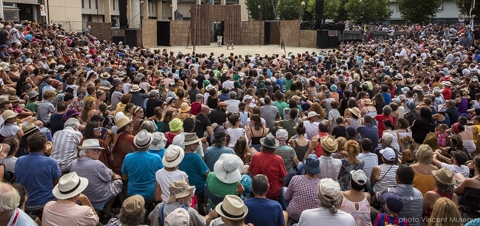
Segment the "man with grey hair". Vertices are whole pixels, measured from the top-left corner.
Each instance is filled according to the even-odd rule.
[[[64,124],[64,129],[56,132],[53,137],[53,145],[52,152],[50,156],[51,157],[57,160],[61,171],[64,173],[69,173],[72,162],[77,158],[77,148],[80,143],[82,139],[82,133],[77,130],[80,124],[77,118],[69,118]]]
[[[375,147],[374,153],[377,154],[379,164],[380,163],[382,162],[382,156],[380,153],[381,150],[387,148],[387,147],[392,149],[395,153],[395,158],[394,163],[397,164],[398,164],[398,150],[392,147],[392,145],[394,138],[392,134],[390,133],[384,133],[382,138],[381,139],[381,146],[376,148]]]
[[[241,101],[236,99],[237,97],[237,93],[232,91],[231,93],[230,91],[230,99],[228,100],[223,101],[228,104],[226,110],[230,113],[237,113],[239,112],[239,108],[238,107],[240,102]]]
[[[115,197],[122,191],[123,183],[120,175],[116,174],[103,163],[99,159],[104,149],[100,144],[98,139],[87,139],[83,141],[82,146],[78,146],[79,152],[79,158],[74,161],[69,172],[76,172],[78,176],[88,178],[89,183],[85,190],[82,193],[88,197],[93,206],[97,209],[103,209],[104,212],[109,213]]]
[[[21,198],[18,192],[11,184],[7,183],[0,182],[0,225],[14,225],[31,226],[35,226],[37,225],[24,211],[19,208]]]

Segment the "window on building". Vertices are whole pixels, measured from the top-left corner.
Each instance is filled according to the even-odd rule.
[[[99,9],[98,6],[98,0],[95,0],[95,9],[99,10],[97,9]]]
[[[116,0],[112,0],[112,4],[113,6],[112,5],[113,10],[116,10]]]
[[[92,3],[91,0],[87,0],[89,1],[89,9],[93,8],[92,7]]]
[[[82,9],[86,7],[85,6],[84,0],[81,0],[82,8]]]

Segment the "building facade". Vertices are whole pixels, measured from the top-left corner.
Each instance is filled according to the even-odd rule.
[[[433,23],[458,23],[458,19],[460,12],[458,8],[456,6],[454,1],[452,0],[444,0],[439,8],[435,18],[430,20]],[[404,22],[398,7],[397,0],[390,0],[390,9],[391,9],[393,13],[391,17],[391,22]]]

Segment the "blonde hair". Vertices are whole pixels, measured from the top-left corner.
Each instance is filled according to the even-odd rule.
[[[416,157],[420,163],[428,163],[426,164],[432,163],[433,157],[433,152],[431,148],[431,147],[426,144],[421,144],[423,145],[420,145],[416,153]]]
[[[441,197],[435,202],[428,226],[462,226],[462,217],[455,203],[451,200],[445,197]]]
[[[342,150],[344,147],[347,141],[345,137],[339,137],[335,139],[336,142],[338,146],[338,150]]]
[[[354,140],[350,140],[346,142],[343,148],[344,148],[344,152],[345,150],[349,159],[355,159],[356,157],[360,152],[360,147],[358,142]]]

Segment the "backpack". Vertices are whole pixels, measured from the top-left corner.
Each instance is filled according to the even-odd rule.
[[[165,220],[163,216],[164,209],[165,203],[162,203],[159,210],[158,221],[159,219],[159,224],[160,226],[164,226],[164,220]],[[188,208],[190,207],[183,205],[182,204],[182,208],[188,211]]]

